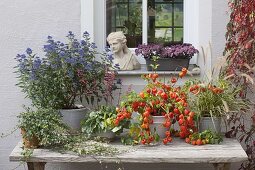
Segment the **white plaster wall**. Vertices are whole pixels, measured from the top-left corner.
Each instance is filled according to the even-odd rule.
[[[15,126],[17,120],[16,116],[22,109],[22,104],[29,104],[29,100],[24,100],[24,96],[15,85],[17,82],[13,73],[13,68],[15,64],[14,58],[16,54],[24,52],[27,47],[31,47],[35,51],[40,54],[42,54],[41,48],[46,39],[47,35],[51,35],[59,39],[63,40],[67,32],[71,30],[78,35],[81,32],[87,28],[81,25],[81,23],[85,23],[90,29],[94,30],[86,20],[81,22],[80,21],[81,5],[79,0],[5,0],[1,0],[0,3],[0,132],[5,132]],[[199,38],[200,42],[208,43],[206,42],[207,37],[202,38],[208,33],[213,45],[213,54],[221,54],[224,43],[223,44],[225,30],[223,31],[226,25],[226,21],[221,14],[225,11],[226,7],[222,6],[227,2],[220,0],[200,0],[200,5],[199,10],[208,14],[209,18],[212,22],[208,21],[199,26],[200,35]],[[15,134],[3,139],[0,139],[0,170],[9,170],[15,167],[17,164],[8,162],[8,156],[13,148],[20,139],[19,132],[15,132]],[[146,169],[159,169],[157,170],[174,169],[182,170],[191,168],[198,170],[208,169],[213,169],[211,165],[203,164],[199,165],[183,164],[173,164],[169,166],[171,168],[164,168],[165,165],[154,164],[152,165],[135,164],[133,165],[125,165],[125,169],[130,170],[137,169],[141,170]],[[99,164],[91,164],[85,168],[85,164],[50,164],[46,166],[46,170],[69,170],[92,169],[100,169]],[[102,46],[102,41],[98,35],[94,35],[95,41],[99,42],[99,46]],[[207,4],[208,1],[212,6],[212,9],[205,9],[202,4]],[[115,164],[113,165],[109,165],[107,169],[117,169]],[[82,0],[82,4],[85,4],[94,0]],[[93,13],[96,14],[99,9],[95,9]],[[203,21],[204,14],[199,21]],[[19,169],[25,169],[22,165]],[[101,36],[105,33],[101,32]],[[94,29],[97,31],[98,27]]]
[[[230,14],[228,8],[228,1],[226,0],[213,0],[212,3],[212,64],[213,66],[216,62],[217,64],[217,58],[222,56],[225,46],[225,40],[226,26],[229,20],[229,16]]]
[[[78,35],[80,35],[80,0],[1,0],[0,3],[0,133],[12,129],[15,125],[17,120],[16,115],[22,111],[22,104],[28,104],[29,100],[24,100],[24,95],[21,93],[19,88],[15,86],[16,81],[13,67],[14,67],[16,63],[14,59],[17,53],[24,53],[27,47],[31,47],[35,52],[40,53],[48,35],[51,35],[59,39],[63,40],[67,34],[69,30],[71,30]],[[0,170],[9,170],[13,168],[17,165],[9,162],[8,156],[16,144],[20,139],[19,132],[15,132],[15,134],[6,138],[0,139]],[[24,169],[21,165],[20,169]]]

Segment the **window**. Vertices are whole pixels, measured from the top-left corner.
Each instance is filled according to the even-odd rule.
[[[166,45],[174,44],[183,42],[183,0],[106,0],[106,32],[107,36],[110,32],[119,31],[123,31],[127,38],[128,47],[135,48],[138,44],[145,43],[162,43]],[[143,11],[146,10],[146,12]]]

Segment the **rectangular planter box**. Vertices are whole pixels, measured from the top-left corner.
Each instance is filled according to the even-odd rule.
[[[175,58],[160,58],[159,60],[158,58],[157,64],[159,64],[158,69],[157,67],[157,71],[182,71],[180,70],[184,67],[188,69],[190,59],[186,59],[180,58],[179,59]],[[147,70],[149,71],[153,71],[151,66],[150,65],[155,63],[153,61],[149,59],[145,59],[146,61]]]

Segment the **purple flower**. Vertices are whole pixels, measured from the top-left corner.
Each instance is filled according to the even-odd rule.
[[[83,37],[85,37],[89,36],[89,34],[86,30],[83,34]]]
[[[163,47],[163,45],[157,44],[139,45],[137,49],[135,51],[137,56],[138,55],[140,54],[144,56],[144,58],[152,58],[152,56],[158,56],[162,58],[177,58],[175,57],[182,58],[191,58],[194,54],[198,53],[198,50],[194,48],[191,44],[186,43],[175,45]]]
[[[81,41],[81,45],[84,46],[87,44],[86,41],[82,40]]]
[[[26,52],[28,55],[32,54],[32,50],[29,48],[28,49],[27,47]]]
[[[65,52],[63,51],[62,51],[59,53],[61,57],[64,57],[65,56]]]
[[[94,48],[98,48],[97,47],[95,43],[92,43],[91,46],[91,48],[96,49]]]
[[[35,105],[42,106],[53,107],[57,109],[62,108],[68,108],[73,106],[75,101],[73,100],[69,101],[70,97],[73,98],[77,97],[82,98],[87,91],[91,91],[91,95],[96,95],[103,94],[106,90],[103,83],[103,79],[106,71],[113,67],[109,61],[113,59],[111,55],[107,55],[107,53],[101,53],[95,50],[96,44],[90,42],[89,33],[87,32],[84,33],[84,40],[76,40],[73,32],[69,31],[67,35],[67,42],[64,43],[60,41],[54,40],[51,36],[47,36],[46,43],[43,47],[45,53],[45,57],[41,58],[34,55],[30,55],[34,52],[28,47],[25,54],[18,54],[15,58],[17,65],[15,66],[19,81],[19,85],[32,101]],[[45,93],[43,98],[40,94]],[[40,101],[45,100],[41,103],[35,101]],[[38,89],[44,89],[43,91],[39,91]],[[55,89],[59,89],[57,94]],[[84,84],[84,80],[87,79]]]
[[[38,56],[34,61],[33,64],[33,69],[35,70],[39,69],[40,65],[41,67],[42,61]]]

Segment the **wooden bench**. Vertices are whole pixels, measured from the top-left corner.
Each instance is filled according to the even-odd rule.
[[[230,169],[230,164],[234,162],[239,162],[244,161],[248,159],[246,154],[237,140],[233,139],[224,139],[224,142],[218,145],[210,145],[194,146],[187,144],[182,140],[174,138],[173,142],[167,145],[143,146],[142,145],[136,146],[125,146],[119,143],[113,143],[114,146],[120,149],[132,148],[132,150],[112,157],[101,157],[103,156],[96,157],[96,159],[91,156],[78,156],[74,154],[62,154],[58,152],[47,149],[35,149],[32,156],[27,160],[28,170],[44,170],[46,162],[90,162],[97,162],[100,160],[105,163],[115,163],[116,161],[120,161],[123,163],[208,163],[213,164],[215,170],[226,170]],[[22,155],[22,143],[20,142],[13,150],[9,157],[10,161],[24,161],[24,157]]]

